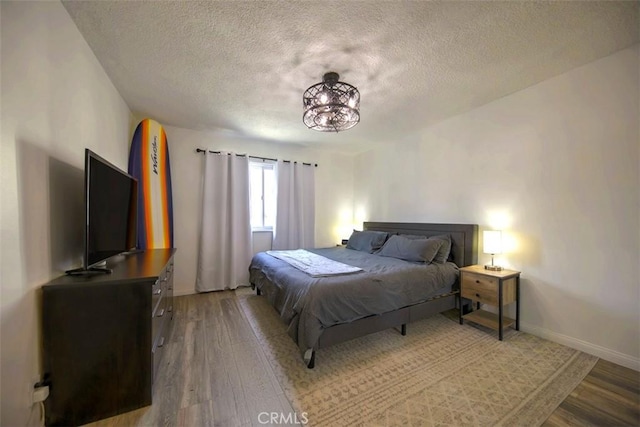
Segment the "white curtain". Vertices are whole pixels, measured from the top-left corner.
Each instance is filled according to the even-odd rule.
[[[204,292],[227,289],[234,289],[240,286],[249,284],[248,268],[252,255],[252,241],[250,220],[249,189],[249,165],[247,157],[233,154],[225,154],[205,153],[201,226],[196,286],[196,291]]]
[[[274,234],[273,249],[283,250],[314,247],[315,221],[315,167],[298,163],[279,160],[276,167],[277,181],[277,205],[276,224]]]

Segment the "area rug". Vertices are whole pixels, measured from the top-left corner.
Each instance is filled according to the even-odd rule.
[[[317,351],[315,368],[309,371],[303,363],[298,349],[286,332],[285,326],[265,298],[246,293],[239,295],[239,302],[281,387],[300,419],[307,419],[310,426],[347,426],[520,425],[533,426],[542,424],[554,410],[591,370],[598,360],[594,356],[515,330],[505,331],[504,340],[499,342],[496,333],[467,324],[462,325],[442,315],[409,324],[406,337],[393,328]]]

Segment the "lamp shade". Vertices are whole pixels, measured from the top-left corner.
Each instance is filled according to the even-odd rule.
[[[502,252],[502,238],[501,231],[497,230],[487,230],[483,232],[483,252],[489,254],[498,254]]]

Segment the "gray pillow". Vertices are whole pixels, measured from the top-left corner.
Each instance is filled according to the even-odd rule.
[[[437,254],[439,249],[443,244],[442,240],[437,239],[419,238],[410,238],[400,235],[392,235],[377,254],[382,256],[391,257],[413,262],[430,263]]]
[[[402,236],[411,239],[433,239],[441,241],[442,243],[435,257],[431,262],[436,263],[444,263],[451,260],[451,255],[452,243],[450,235],[440,235],[428,237],[423,235],[407,235],[403,234]]]
[[[354,230],[347,243],[346,248],[371,253],[379,250],[384,244],[388,237],[388,232],[372,231],[358,231]]]
[[[442,242],[442,244],[434,258],[432,262],[437,263],[444,263],[448,261],[450,254],[452,246],[451,235],[440,235],[438,236],[433,236],[428,239],[433,239],[438,240]]]

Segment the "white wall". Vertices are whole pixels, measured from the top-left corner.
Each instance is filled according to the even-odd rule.
[[[504,229],[509,252],[497,258],[502,264],[522,271],[522,329],[640,370],[640,221],[639,50],[636,46],[571,71],[424,130],[388,147],[364,153],[356,159],[354,187],[356,213],[361,219],[403,221],[477,223],[482,228]],[[488,256],[480,253],[480,263],[489,262]]]
[[[82,246],[84,147],[90,148],[117,165],[126,170],[130,135],[130,112],[60,2],[4,2],[0,3],[1,25],[1,123],[0,167],[1,233],[0,243],[1,325],[1,405],[0,424],[4,426],[39,425],[39,408],[31,405],[31,389],[41,375],[39,288],[43,283],[62,274],[65,269],[81,266]]]
[[[332,152],[316,150],[296,145],[287,145],[232,137],[223,133],[205,132],[165,126],[171,158],[173,201],[174,205],[174,233],[175,245],[178,249],[176,256],[174,283],[176,296],[195,293],[195,284],[201,212],[201,179],[204,156],[195,152],[196,148],[226,151],[249,155],[283,159],[318,164],[316,171],[316,246],[331,246],[339,243],[342,238],[349,238],[353,215],[353,156]],[[264,244],[264,235],[260,235],[260,244]]]

